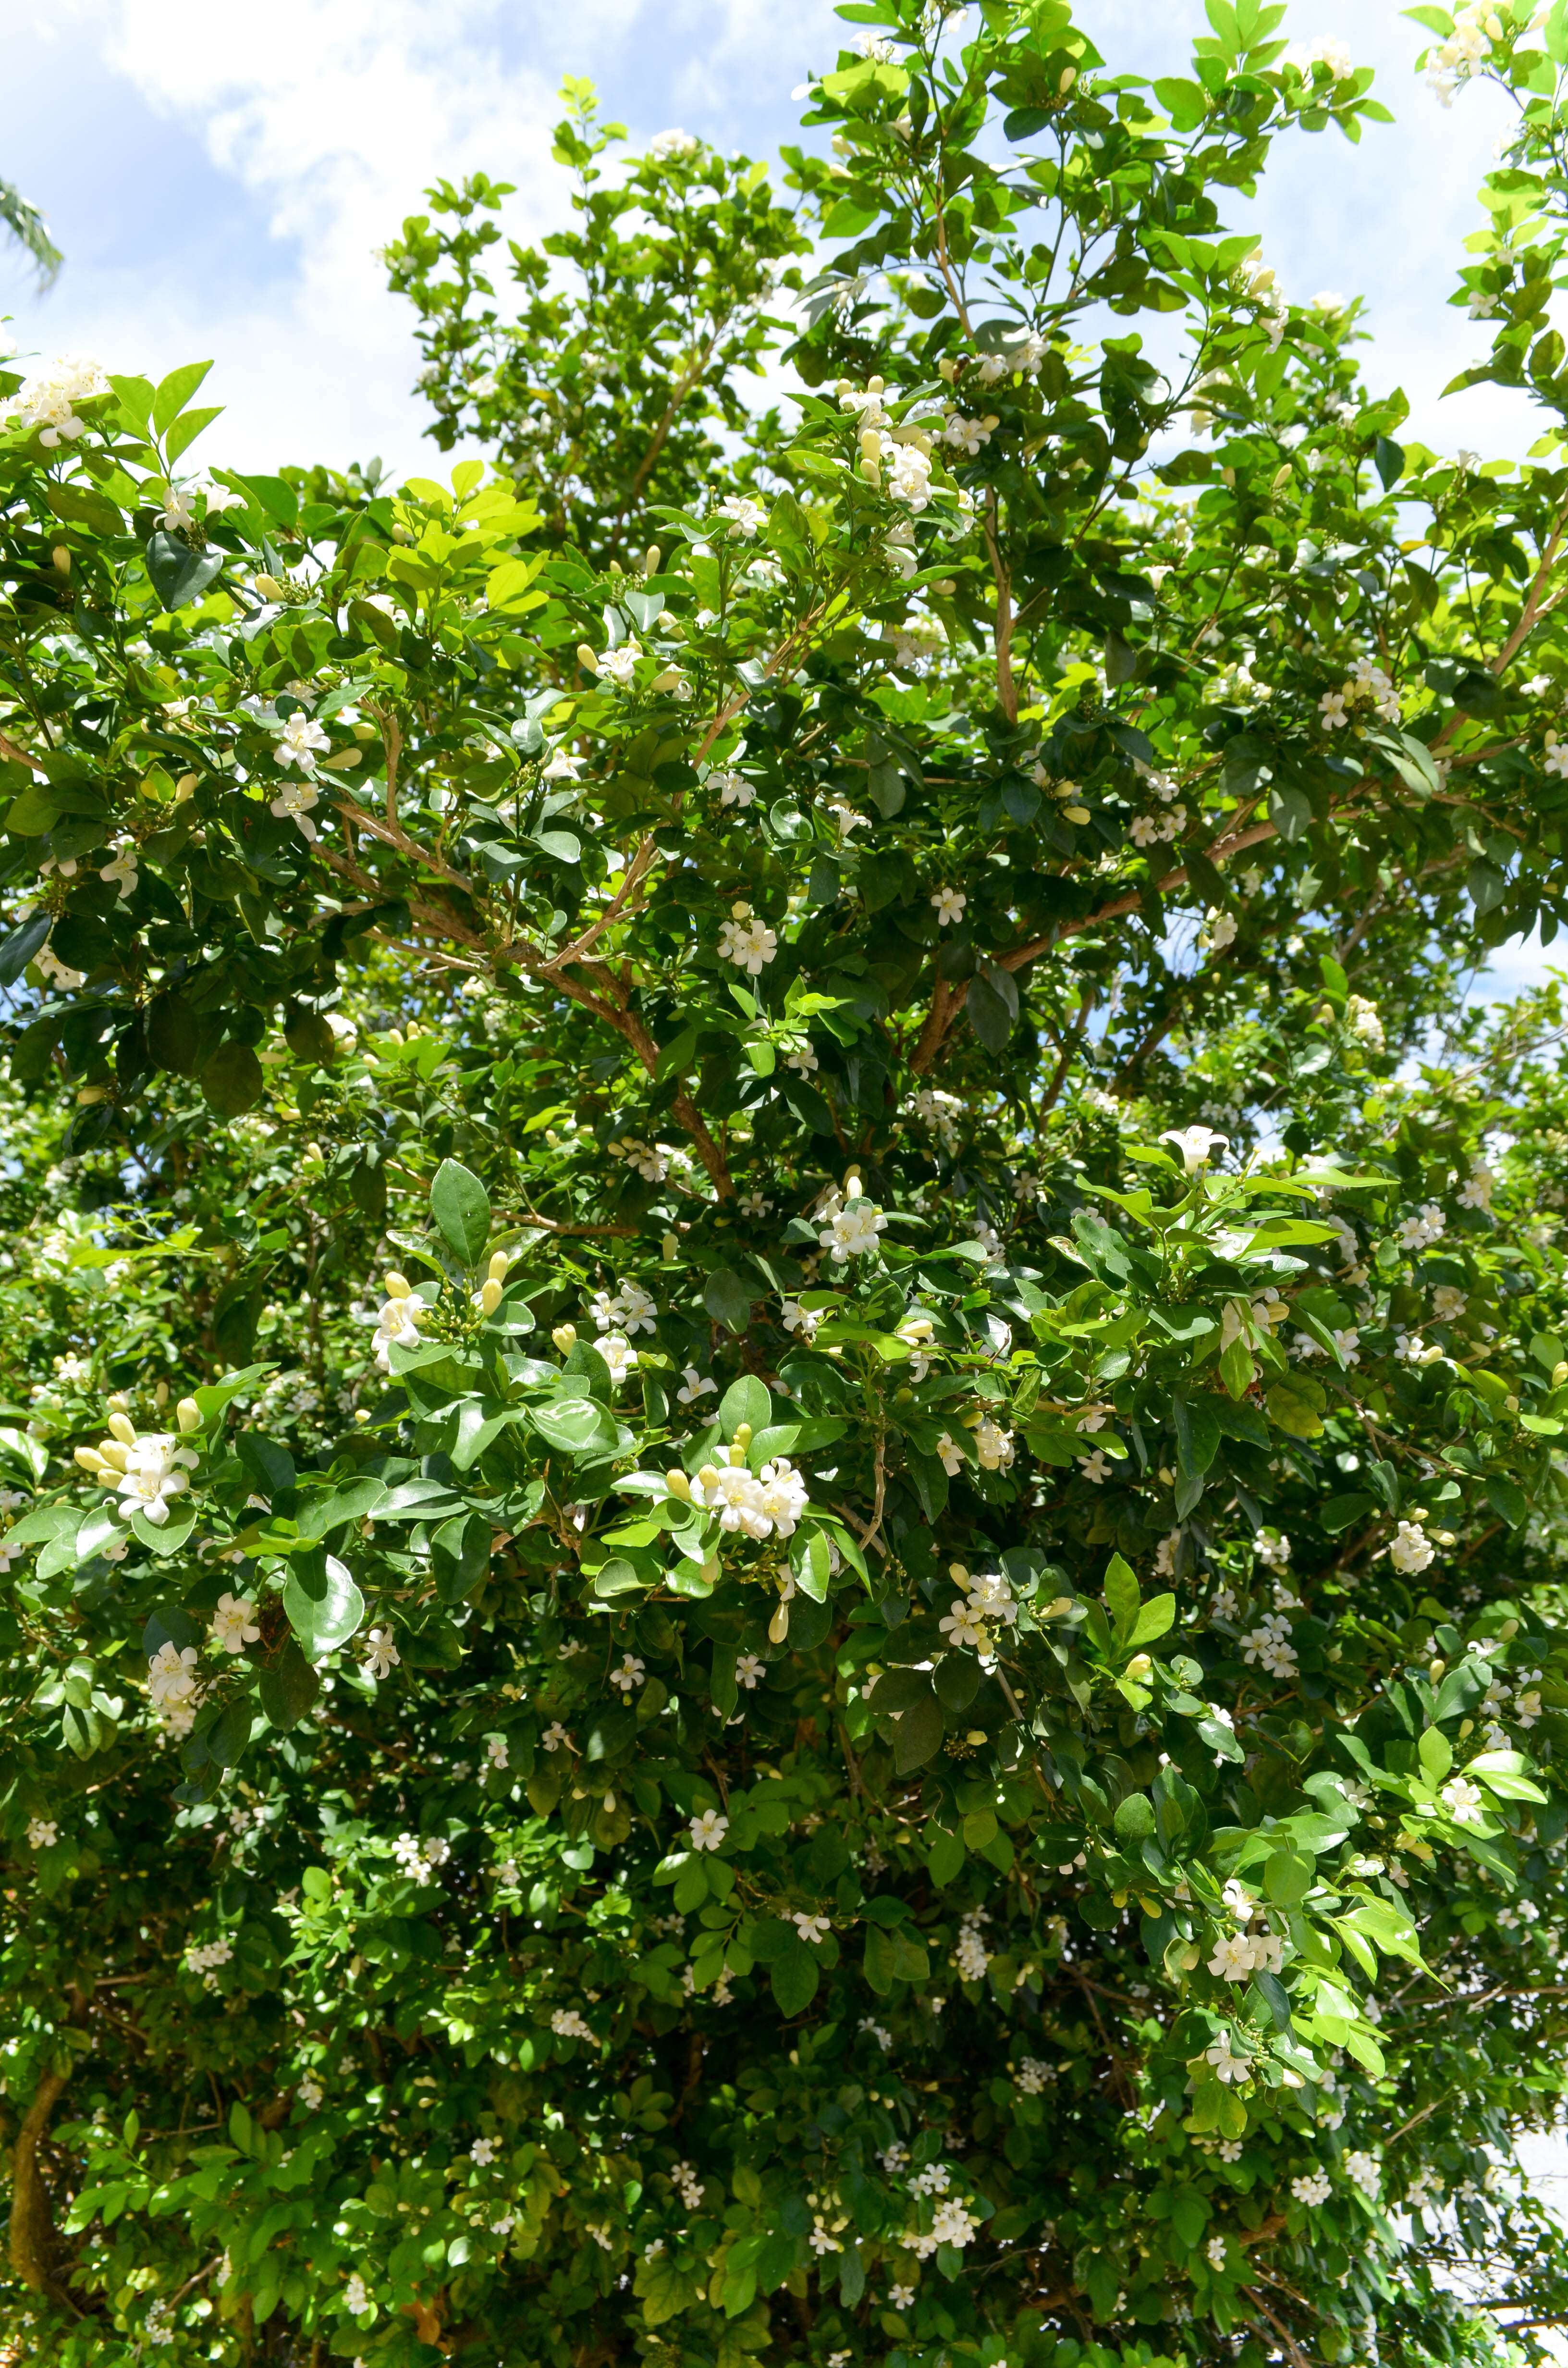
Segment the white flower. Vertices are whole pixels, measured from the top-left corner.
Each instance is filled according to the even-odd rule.
[[[399,1650],[392,1639],[391,1631],[377,1627],[371,1629],[365,1639],[365,1648],[368,1656],[363,1666],[363,1675],[383,1681],[401,1659]]]
[[[700,141],[682,129],[673,128],[654,136],[649,142],[648,154],[662,161],[673,157],[685,157],[696,154],[701,148]]]
[[[1235,1933],[1221,1937],[1217,1942],[1214,1954],[1208,1962],[1208,1972],[1233,1984],[1248,1979],[1254,1968],[1253,1942],[1245,1934]]]
[[[543,1738],[543,1748],[548,1754],[562,1748],[574,1750],[575,1747],[563,1725],[557,1721],[551,1723]]]
[[[486,1754],[490,1764],[498,1770],[505,1770],[509,1765],[509,1754],[507,1741],[502,1736],[492,1736],[487,1740]]]
[[[1384,1030],[1377,1005],[1369,999],[1352,994],[1346,1001],[1346,1022],[1348,1031],[1373,1050],[1382,1051],[1385,1042]]]
[[[402,1275],[387,1276],[388,1295],[376,1316],[375,1349],[377,1364],[382,1372],[390,1372],[390,1349],[392,1345],[412,1348],[419,1346],[418,1323],[426,1319],[430,1311],[424,1301],[412,1292]]]
[[[1260,1625],[1240,1638],[1247,1664],[1258,1663],[1271,1674],[1280,1678],[1293,1677],[1297,1669],[1297,1656],[1291,1641],[1289,1622],[1282,1614],[1273,1613],[1264,1616]]]
[[[372,2306],[370,2294],[361,2276],[357,2272],[349,2276],[344,2291],[344,2300],[348,2312],[357,2317],[364,2316]]]
[[[323,2101],[324,2090],[312,2077],[307,2075],[296,2086],[296,2098],[310,2112],[318,2110]]]
[[[556,2009],[551,2013],[551,2029],[558,2035],[591,2041],[597,2036],[579,2010],[569,2009]]]
[[[703,1395],[717,1395],[717,1384],[711,1378],[699,1375],[696,1368],[689,1365],[684,1368],[684,1376],[682,1383],[676,1393],[678,1403],[685,1406],[694,1406]]]
[[[35,1851],[53,1846],[58,1841],[58,1827],[54,1820],[36,1817],[29,1820],[27,1829],[27,1839],[29,1848]]]
[[[1173,1142],[1181,1153],[1186,1171],[1188,1175],[1199,1172],[1210,1162],[1216,1145],[1229,1147],[1229,1136],[1216,1133],[1205,1125],[1195,1123],[1183,1130],[1166,1130],[1159,1137],[1160,1142]]]
[[[314,770],[318,753],[331,748],[330,734],[301,712],[294,712],[286,718],[280,727],[276,756],[279,766],[295,765],[305,774]]]
[[[480,2168],[488,2167],[494,2159],[496,2149],[494,2142],[485,2135],[475,2139],[470,2149],[470,2159]]]
[[[775,959],[778,944],[775,931],[751,914],[750,906],[738,905],[733,908],[734,917],[722,927],[717,948],[721,959],[729,961],[753,976],[759,975],[762,969]]]
[[[695,1850],[715,1852],[722,1845],[729,1829],[729,1818],[711,1809],[707,1809],[690,1820],[688,1828],[691,1847]]]
[[[1286,51],[1283,63],[1295,65],[1310,77],[1313,64],[1321,61],[1328,64],[1335,81],[1346,80],[1354,71],[1349,51],[1342,42],[1331,38],[1322,38],[1310,44],[1293,43]]]
[[[598,663],[598,673],[619,688],[629,688],[634,679],[636,664],[643,653],[634,636],[614,651],[607,651]]]
[[[787,1299],[782,1303],[781,1318],[785,1330],[799,1334],[808,1344],[812,1339],[821,1319],[817,1312],[805,1309],[796,1301]]]
[[[62,962],[47,944],[33,958],[46,983],[51,984],[63,992],[73,992],[84,985],[85,974]]]
[[[826,812],[833,816],[842,840],[847,837],[855,827],[869,827],[868,818],[854,809],[842,797],[827,801]]]
[[[948,1638],[950,1647],[980,1650],[989,1644],[989,1633],[984,1625],[982,1612],[969,1601],[956,1599],[952,1603],[950,1614],[940,1621],[939,1629]]]
[[[598,1352],[607,1365],[612,1383],[618,1387],[624,1383],[630,1371],[640,1363],[638,1353],[622,1335],[610,1333],[602,1337],[597,1343]]]
[[[1032,2095],[1042,2093],[1054,2076],[1053,2068],[1042,2060],[1026,2056],[1019,2065],[1015,2078],[1015,2085],[1021,2093]]]
[[[1435,1203],[1424,1204],[1417,1215],[1404,1219],[1399,1228],[1397,1238],[1399,1247],[1405,1249],[1418,1249],[1426,1247],[1443,1235],[1446,1222],[1442,1212]]]
[[[976,419],[953,412],[948,416],[942,432],[942,441],[971,457],[977,455],[983,445],[990,442],[994,418]]]
[[[893,2311],[901,2313],[908,2310],[915,2301],[915,2288],[905,2285],[895,2283],[890,2286],[888,2297],[889,2305]]]
[[[983,1419],[974,1431],[973,1436],[977,1457],[982,1468],[990,1471],[1009,1469],[1014,1460],[1015,1451],[1013,1434],[1003,1429],[989,1417]]]
[[[1433,1317],[1439,1322],[1453,1322],[1463,1315],[1468,1304],[1468,1296],[1464,1292],[1447,1284],[1437,1285],[1433,1292]]]
[[[792,1073],[807,1079],[820,1069],[820,1060],[809,1044],[787,1055],[786,1065]]]
[[[738,1657],[735,1667],[736,1684],[749,1691],[755,1691],[765,1673],[766,1664],[756,1655],[748,1651]]]
[[[309,818],[311,813],[320,802],[320,792],[306,781],[288,784],[278,797],[269,802],[269,811],[279,819],[292,819],[307,843],[314,843],[318,836],[316,827]]]
[[[753,1190],[738,1196],[736,1205],[738,1212],[754,1217],[760,1217],[770,1212],[774,1206],[774,1202],[758,1190]]]
[[[1344,2156],[1344,2168],[1348,2177],[1359,2186],[1369,2199],[1375,2199],[1381,2181],[1381,2167],[1371,2153],[1362,2150],[1351,2150]]]
[[[198,1455],[169,1434],[147,1434],[126,1442],[115,1441],[119,1452],[105,1462],[119,1463],[119,1476],[115,1484],[128,1511],[140,1510],[154,1527],[163,1527],[168,1521],[171,1499],[189,1489],[188,1470],[197,1466]],[[102,1474],[107,1483],[110,1470],[105,1468]]]
[[[1324,729],[1331,730],[1345,726],[1347,722],[1346,696],[1341,690],[1324,693],[1319,701],[1320,717]]]
[[[1094,1485],[1102,1485],[1111,1474],[1112,1465],[1103,1450],[1096,1448],[1088,1456],[1078,1458],[1078,1467],[1083,1476]]]
[[[1239,2056],[1232,2052],[1232,2031],[1226,2029],[1221,2031],[1217,2041],[1204,2052],[1206,2061],[1213,2067],[1217,2077],[1221,2083],[1244,2080],[1250,2077],[1250,2060],[1244,2055]]]
[[[660,1145],[650,1146],[637,1138],[626,1137],[610,1143],[608,1147],[612,1154],[621,1157],[647,1182],[663,1182],[668,1178],[670,1155],[667,1146]]]
[[[765,505],[754,499],[740,495],[730,495],[722,499],[716,507],[713,516],[715,519],[722,521],[731,531],[746,539],[755,539],[760,528],[767,524],[768,513]]]
[[[118,901],[127,900],[135,894],[139,881],[137,851],[134,847],[128,847],[116,853],[109,863],[101,868],[98,875],[101,880],[116,887]]]
[[[894,446],[890,457],[889,493],[893,499],[903,502],[916,514],[928,507],[930,498],[931,462],[928,455],[911,443]]]
[[[1320,2206],[1327,2201],[1332,2191],[1332,2182],[1325,2173],[1318,2171],[1297,2176],[1292,2181],[1291,2192],[1294,2198],[1311,2207]]]
[[[939,927],[946,927],[961,921],[968,900],[964,893],[949,887],[943,887],[931,895],[930,902],[936,910]]]
[[[255,1622],[256,1604],[251,1599],[225,1592],[221,1596],[212,1619],[210,1633],[215,1646],[232,1655],[238,1655],[247,1644],[259,1641],[261,1632]]]
[[[792,1911],[790,1918],[801,1941],[814,1946],[819,1944],[831,1930],[830,1920],[825,1917],[801,1911]]]
[[[739,773],[733,770],[714,770],[707,776],[707,787],[719,789],[722,808],[735,804],[744,810],[754,802],[756,794],[755,787]]]
[[[40,427],[40,443],[50,450],[58,447],[62,438],[73,441],[85,432],[85,424],[74,412],[77,402],[109,392],[108,379],[97,361],[77,357],[57,357],[27,378],[18,393],[5,403],[5,416],[19,420],[25,428]]]
[[[950,1477],[955,1476],[962,1468],[965,1460],[961,1450],[949,1433],[944,1430],[937,1443],[937,1452],[945,1472]]]
[[[1387,1549],[1392,1565],[1403,1575],[1417,1573],[1428,1567],[1435,1559],[1435,1549],[1420,1523],[1400,1520],[1395,1536]]]
[[[1455,1823],[1478,1826],[1483,1822],[1485,1812],[1483,1797],[1478,1786],[1463,1776],[1455,1776],[1444,1784],[1439,1794],[1440,1803]]]
[[[641,1659],[628,1653],[623,1656],[622,1667],[611,1673],[610,1683],[625,1693],[629,1693],[645,1681],[645,1663]]]
[[[1495,1176],[1483,1160],[1472,1160],[1471,1175],[1457,1195],[1460,1206],[1470,1208],[1489,1208],[1496,1180]]]
[[[834,1214],[827,1228],[819,1235],[820,1247],[830,1254],[834,1263],[842,1263],[853,1257],[867,1256],[877,1252],[879,1235],[887,1229],[887,1220],[869,1201],[861,1197],[856,1185],[846,1204]]]

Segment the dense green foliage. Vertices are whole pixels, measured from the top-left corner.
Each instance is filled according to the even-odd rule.
[[[202,366],[153,385],[71,362],[1,381],[6,1247],[3,1263],[5,2034],[11,2258],[0,2331],[29,2361],[650,2362],[650,2368],[1494,2359],[1568,2309],[1568,2255],[1510,2165],[1561,2098],[1568,1652],[1561,1634],[1568,1112],[1558,990],[1476,1014],[1465,988],[1489,946],[1565,918],[1561,350],[1545,318],[1559,258],[1563,13],[1433,23],[1438,74],[1488,71],[1522,96],[1462,298],[1496,321],[1491,370],[1548,412],[1525,467],[1402,445],[1403,397],[1361,383],[1354,303],[1293,304],[1221,213],[1284,136],[1377,120],[1366,73],[1285,52],[1275,9],[1213,0],[1189,81],[1110,72],[1057,0],[942,12],[883,0],[809,98],[835,160],[788,150],[786,188],[679,133],[622,169],[581,85],[558,146],[581,176],[572,235],[513,256],[515,319],[486,278],[500,186],[442,187],[387,258],[419,313],[438,445],[479,432],[494,459],[392,488],[373,471],[184,477]],[[790,403],[749,412],[744,375],[784,364]]]

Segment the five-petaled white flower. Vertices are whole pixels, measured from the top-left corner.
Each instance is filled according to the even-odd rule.
[[[220,1598],[212,1618],[210,1633],[215,1646],[232,1655],[241,1654],[245,1645],[259,1641],[261,1631],[255,1623],[256,1604],[251,1599],[224,1592]]]
[[[713,515],[716,521],[722,521],[731,531],[746,539],[755,539],[758,531],[767,522],[768,514],[765,504],[743,495],[728,495],[716,506]]]
[[[961,1450],[950,1433],[944,1431],[938,1440],[937,1452],[949,1477],[956,1476],[962,1468],[965,1460]]]
[[[58,1827],[56,1822],[51,1819],[35,1817],[29,1820],[27,1829],[27,1839],[29,1848],[35,1851],[53,1846],[58,1839]]]
[[[494,2141],[484,2135],[475,2139],[470,2149],[470,2158],[477,2167],[483,2168],[488,2166],[494,2161],[496,2150]]]
[[[1455,1776],[1444,1784],[1439,1794],[1440,1804],[1456,1823],[1478,1826],[1484,1822],[1485,1805],[1481,1790],[1474,1782],[1461,1776]]]
[[[645,1681],[645,1666],[644,1661],[627,1652],[623,1656],[621,1667],[611,1673],[610,1683],[627,1694]]]
[[[755,1691],[765,1673],[766,1664],[755,1654],[747,1651],[738,1657],[735,1668],[736,1683],[748,1691]]]
[[[826,1917],[801,1911],[793,1911],[790,1918],[801,1939],[811,1945],[818,1945],[830,1930],[830,1921]]]
[[[693,1850],[717,1851],[728,1834],[730,1820],[710,1807],[690,1820],[688,1835]]]
[[[551,1723],[543,1738],[543,1748],[547,1753],[552,1753],[562,1748],[574,1751],[575,1747],[563,1725],[557,1721]]]
[[[684,1376],[682,1383],[676,1393],[678,1404],[688,1406],[694,1405],[705,1394],[717,1394],[717,1383],[710,1377],[701,1376],[694,1365],[684,1367]]]
[[[318,836],[316,826],[308,817],[320,801],[320,792],[308,782],[302,780],[286,786],[278,797],[269,802],[269,811],[279,819],[292,819],[306,842],[314,843]]]
[[[385,1680],[393,1667],[399,1664],[401,1656],[390,1631],[376,1626],[369,1631],[365,1640],[366,1658],[362,1673],[378,1680]]]
[[[936,911],[939,927],[946,927],[961,921],[968,901],[966,894],[949,887],[943,887],[931,895],[930,902]]]
[[[304,773],[314,771],[318,753],[331,748],[330,736],[321,726],[301,712],[297,711],[289,715],[280,725],[277,751],[277,761],[282,766],[295,765]]]
[[[1160,1135],[1159,1141],[1175,1143],[1181,1154],[1186,1172],[1189,1175],[1198,1173],[1210,1162],[1215,1145],[1229,1147],[1229,1137],[1199,1123],[1195,1123],[1183,1130],[1166,1130]]]
[[[860,1195],[858,1185],[852,1185],[846,1203],[833,1214],[825,1229],[818,1236],[821,1247],[829,1253],[835,1263],[843,1263],[850,1258],[871,1255],[878,1249],[878,1236],[886,1230],[887,1220],[869,1201]]]

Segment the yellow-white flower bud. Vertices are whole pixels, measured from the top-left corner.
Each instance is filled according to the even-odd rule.
[[[881,488],[881,475],[880,464],[875,459],[865,457],[861,460],[859,472],[864,481],[874,488]]]
[[[167,1382],[160,1380],[154,1387],[154,1404],[160,1409],[166,1406],[170,1393]]]
[[[749,1449],[753,1434],[751,1426],[744,1421],[737,1425],[733,1435],[733,1447],[744,1458]]]
[[[193,798],[198,785],[198,776],[194,773],[187,773],[180,778],[175,788],[175,803],[186,803]]]
[[[788,1602],[781,1602],[771,1618],[768,1627],[768,1636],[771,1643],[778,1644],[784,1642],[788,1633],[790,1617]]]
[[[881,452],[881,442],[878,431],[868,427],[859,431],[858,441],[860,449],[869,458],[879,459]]]
[[[488,1267],[489,1278],[496,1281],[504,1281],[510,1263],[510,1253],[504,1248],[492,1253]]]
[[[597,655],[586,643],[578,645],[576,652],[577,662],[584,671],[595,676],[599,673],[599,661]]]
[[[201,1428],[202,1420],[201,1411],[194,1398],[187,1397],[179,1401],[176,1406],[176,1418],[180,1431],[184,1433],[190,1433]]]
[[[85,1470],[93,1474],[100,1473],[105,1467],[105,1459],[97,1449],[87,1446],[77,1446],[74,1451],[74,1459]]]
[[[258,573],[253,579],[255,590],[265,599],[279,599],[283,595],[285,586],[268,573]]]
[[[697,1476],[705,1492],[710,1492],[718,1486],[720,1475],[716,1468],[710,1464],[705,1464],[699,1471]]]
[[[479,1297],[482,1313],[486,1316],[493,1315],[500,1304],[503,1294],[503,1283],[498,1280],[490,1276],[481,1286]]]
[[[98,1452],[102,1465],[117,1472],[123,1472],[127,1465],[129,1451],[125,1444],[112,1439],[106,1439],[99,1446]]]
[[[401,1299],[410,1296],[410,1286],[405,1277],[396,1270],[388,1270],[383,1277],[388,1297]]]
[[[885,381],[881,375],[869,377],[867,382],[867,392],[875,394],[880,394],[885,391]]]
[[[552,1328],[551,1337],[553,1344],[564,1357],[575,1344],[577,1337],[575,1327],[568,1322]]]
[[[689,1503],[691,1497],[690,1482],[683,1470],[675,1467],[665,1474],[667,1494],[670,1496]]]
[[[136,1431],[128,1416],[122,1412],[117,1411],[109,1415],[108,1427],[112,1435],[128,1445],[133,1444],[136,1438]]]
[[[658,572],[662,557],[660,547],[655,543],[649,546],[644,555],[643,564],[643,572],[645,575],[653,575]]]

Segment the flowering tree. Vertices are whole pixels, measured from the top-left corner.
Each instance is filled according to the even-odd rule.
[[[152,383],[66,361],[4,381],[6,984],[5,1493],[6,2339],[29,2360],[280,2362],[1014,2362],[1500,2358],[1568,2307],[1562,2237],[1512,2174],[1516,2135],[1551,2119],[1561,2086],[1564,1653],[1556,1621],[1568,1369],[1557,1224],[1568,1175],[1558,989],[1467,1017],[1465,982],[1489,945],[1563,918],[1561,356],[1546,316],[1560,244],[1562,8],[1430,20],[1444,86],[1490,73],[1521,99],[1460,301],[1497,322],[1491,370],[1549,414],[1524,469],[1399,444],[1403,399],[1360,383],[1354,302],[1295,303],[1220,213],[1282,135],[1377,120],[1366,72],[1276,38],[1279,9],[1214,0],[1188,80],[1111,71],[1056,0],[964,15],[883,0],[807,98],[835,159],[789,151],[790,210],[756,168],[673,132],[617,178],[584,87],[559,140],[583,177],[572,238],[514,256],[517,321],[481,277],[498,188],[442,188],[389,259],[421,313],[438,443],[479,428],[498,458],[392,488],[371,473],[184,474],[203,367]],[[797,396],[758,420],[736,383],[784,336]]]

